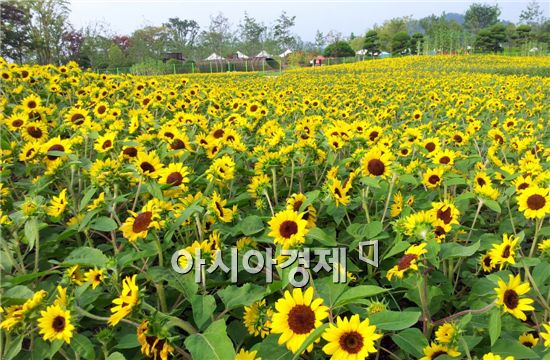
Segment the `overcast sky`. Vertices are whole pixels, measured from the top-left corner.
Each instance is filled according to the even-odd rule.
[[[71,22],[77,29],[97,21],[107,23],[115,34],[128,35],[138,28],[147,25],[160,25],[170,17],[196,20],[203,30],[208,26],[210,17],[221,11],[235,28],[245,12],[268,25],[284,10],[290,15],[296,15],[296,25],[292,31],[306,41],[313,41],[317,28],[325,33],[331,30],[336,30],[347,36],[352,32],[362,34],[376,23],[381,24],[386,19],[411,15],[417,19],[434,13],[438,15],[442,12],[464,13],[472,2],[480,2],[492,5],[498,4],[502,12],[501,19],[517,22],[521,11],[527,6],[528,0],[505,1],[499,0],[455,1],[444,0],[434,1],[414,1],[410,0],[392,1],[349,1],[303,0],[291,1],[287,0],[269,1],[222,1],[151,0],[147,1],[113,0],[71,0]],[[547,17],[550,11],[548,1],[539,1]]]

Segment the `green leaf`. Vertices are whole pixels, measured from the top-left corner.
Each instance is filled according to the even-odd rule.
[[[410,245],[411,244],[405,241],[400,241],[396,243],[384,257],[384,259],[389,258],[406,250]]]
[[[67,257],[63,263],[64,266],[76,265],[78,264],[92,267],[105,268],[108,260],[108,259],[99,249],[88,247],[79,247],[72,251]]]
[[[321,278],[314,280],[315,290],[324,301],[324,304],[332,308],[342,293],[348,289],[346,284],[334,283],[332,276]]]
[[[71,348],[82,357],[87,360],[95,360],[95,353],[93,343],[85,336],[77,333],[73,335],[70,344]]]
[[[239,227],[240,231],[246,236],[250,236],[258,233],[264,229],[264,224],[260,217],[256,215],[252,215],[247,217],[240,222]]]
[[[33,217],[32,216],[25,224],[24,228],[24,232],[25,238],[29,247],[29,251],[33,249],[35,244],[39,241],[39,231],[37,218]]]
[[[452,258],[457,257],[470,257],[479,249],[480,245],[480,241],[477,242],[469,246],[465,246],[455,243],[445,243],[441,244],[440,249],[440,256],[444,259]]]
[[[501,332],[501,314],[499,309],[495,308],[491,312],[489,320],[489,331],[491,346],[493,346],[500,336]]]
[[[158,199],[162,200],[164,199],[163,194],[161,188],[159,184],[155,182],[149,182],[146,184],[146,188],[149,193],[154,197]]]
[[[310,229],[306,236],[318,241],[322,244],[326,246],[337,246],[335,232],[328,233],[324,230],[318,227],[317,227]]]
[[[335,304],[334,307],[342,306],[347,304],[351,304],[361,299],[372,296],[380,294],[387,291],[387,290],[378,286],[372,285],[360,285],[355,287],[350,288],[340,295]]]
[[[406,183],[416,186],[420,183],[418,181],[413,174],[404,174],[399,176],[399,182],[402,183]]]
[[[318,190],[313,190],[315,191],[308,192],[304,195],[306,195],[306,199],[302,204],[300,207],[300,212],[302,212],[306,210],[308,206],[314,202],[319,197],[320,193],[320,191]]]
[[[20,352],[22,347],[23,336],[20,336],[12,340],[9,347],[2,358],[4,360],[11,360],[17,356]]]
[[[322,335],[325,330],[329,325],[330,324],[326,323],[321,326],[313,331],[304,341],[292,358],[292,360],[296,360],[300,358],[301,355],[307,348],[309,346]]]
[[[501,213],[501,209],[499,203],[494,200],[488,199],[484,199],[483,202],[488,208],[498,213]]]
[[[193,316],[195,323],[199,329],[202,329],[203,327],[208,321],[216,308],[216,302],[214,297],[210,295],[196,295],[193,299],[191,303],[192,307]]]
[[[98,231],[105,232],[109,232],[117,229],[118,227],[117,223],[112,219],[108,217],[104,216],[103,216],[96,219],[95,220],[90,226],[91,229]]]
[[[279,360],[288,360],[292,359],[293,354],[284,346],[278,345],[278,339],[281,335],[270,334],[261,342],[252,348],[251,350],[258,350],[257,357],[261,357],[262,359]]]
[[[83,210],[88,204],[94,195],[97,190],[95,187],[91,187],[84,195],[81,200],[80,203],[79,211],[83,211]]]
[[[393,335],[392,338],[393,342],[401,348],[401,349],[417,358],[422,357],[423,353],[423,348],[427,346],[428,342],[420,330],[416,328],[409,328]]]
[[[369,317],[371,324],[382,330],[393,331],[400,330],[408,328],[417,323],[422,313],[418,311],[407,311],[403,312],[395,311],[385,311],[378,313],[374,314]]]
[[[352,236],[357,239],[363,239],[365,238],[369,239],[373,238],[381,232],[383,228],[381,221],[374,221],[367,224],[358,224],[354,223],[348,226],[346,230]]]
[[[517,340],[513,339],[499,339],[491,349],[493,353],[502,357],[513,356],[516,360],[525,359],[539,359],[538,355],[534,351],[518,342]]]
[[[135,333],[131,333],[125,334],[119,337],[115,346],[115,348],[120,349],[129,349],[139,347],[140,345],[137,338],[137,334],[134,332]]]
[[[194,359],[209,360],[219,360],[234,359],[236,356],[231,340],[227,337],[225,320],[221,319],[211,324],[203,334],[193,334],[186,338],[184,342],[186,347],[189,351]]]
[[[106,360],[126,360],[125,356],[122,353],[118,352],[114,352],[109,355]]]
[[[218,294],[228,310],[230,310],[239,307],[251,305],[254,302],[263,298],[265,291],[263,287],[249,283],[248,283],[240,287],[232,285],[233,286],[228,286],[218,291]]]
[[[8,289],[2,296],[2,306],[6,306],[14,304],[21,304],[34,295],[33,291],[27,287],[22,285],[18,285]]]

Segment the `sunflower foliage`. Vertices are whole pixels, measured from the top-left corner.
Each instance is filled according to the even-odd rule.
[[[281,359],[547,359],[550,345],[550,202],[549,61],[548,57],[434,56],[396,58],[273,74],[207,74],[155,76],[101,75],[80,69],[75,62],[61,67],[0,64],[2,88],[1,139],[0,357],[4,359]],[[336,250],[345,249],[345,256],[330,258],[328,267],[319,267],[319,257],[292,259],[292,251]],[[264,257],[247,257],[257,272],[243,265],[248,250],[257,250]],[[206,267],[183,274],[175,270],[195,265],[201,259]],[[301,288],[290,280],[298,273],[306,280]],[[378,241],[378,255],[374,246],[360,247],[367,241]],[[190,256],[172,256],[178,250],[187,250]]]

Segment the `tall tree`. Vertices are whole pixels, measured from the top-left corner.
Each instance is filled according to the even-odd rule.
[[[476,38],[475,44],[478,49],[484,52],[503,52],[503,44],[506,40],[506,27],[502,24],[498,23],[488,28],[480,30]]]
[[[32,38],[34,45],[36,49],[37,59],[40,64],[47,64],[52,63],[59,64],[62,60],[63,35],[71,30],[70,25],[68,22],[69,9],[68,4],[68,0],[31,0],[30,2]]]
[[[294,49],[296,45],[297,41],[296,37],[292,34],[291,29],[295,26],[295,22],[296,16],[288,16],[284,10],[279,17],[275,20],[275,24],[273,27],[273,34],[274,38],[277,42],[281,50],[288,49]]]
[[[356,55],[354,51],[351,47],[346,41],[338,41],[336,42],[331,44],[326,47],[324,51],[324,55],[328,57],[348,57]]]
[[[33,49],[33,45],[31,35],[31,20],[28,3],[17,1],[5,1],[0,3],[0,14],[1,18],[0,27],[0,49],[2,56],[20,63],[29,58],[29,54]]]
[[[194,46],[200,30],[199,24],[194,20],[181,19],[177,17],[173,18],[169,18],[167,23],[162,24],[168,29],[169,45],[171,50],[175,52],[183,52]]]
[[[491,6],[491,5],[477,3],[473,3],[465,13],[464,26],[470,31],[474,33],[478,33],[482,29],[487,28],[497,23],[501,12],[498,5]]]
[[[363,48],[366,49],[369,54],[372,55],[376,53],[380,52],[380,42],[379,38],[378,33],[376,30],[372,29],[367,32],[365,36],[365,39]]]
[[[416,55],[422,52],[424,39],[424,35],[418,32],[411,37],[410,44],[411,53],[415,55]]]
[[[527,4],[527,8],[522,11],[519,17],[520,23],[529,25],[534,26],[541,26],[545,19],[543,10],[538,2],[534,0]]]
[[[409,52],[410,41],[410,37],[407,32],[399,32],[394,35],[394,36],[392,40],[392,54],[397,55],[403,55]]]
[[[249,16],[247,12],[245,12],[244,17],[240,23],[238,27],[239,29],[240,41],[243,47],[243,50],[249,54],[253,54],[257,53],[262,50],[263,41],[267,31],[267,28],[264,24]]]
[[[326,40],[324,34],[319,30],[317,30],[315,35],[314,42],[315,46],[317,51],[321,51],[324,47],[326,43]]]
[[[215,52],[222,56],[227,55],[228,51],[233,47],[234,37],[229,19],[220,12],[216,15],[210,17],[210,23],[207,31],[203,31],[201,35],[201,44],[207,53]]]

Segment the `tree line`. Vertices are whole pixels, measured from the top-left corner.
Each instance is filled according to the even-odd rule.
[[[529,3],[521,13],[519,24],[501,21],[499,5],[472,4],[464,14],[440,14],[417,19],[410,17],[393,18],[371,28],[364,35],[356,36],[352,33],[348,37],[335,30],[324,33],[318,30],[313,41],[304,41],[292,31],[297,18],[283,11],[270,25],[260,21],[245,12],[236,27],[221,13],[211,16],[209,26],[202,28],[194,19],[169,18],[165,23],[142,27],[126,35],[114,34],[108,25],[99,22],[77,29],[69,21],[70,8],[68,0],[7,0],[0,3],[1,22],[0,31],[1,56],[11,61],[20,63],[59,64],[75,60],[83,67],[100,68],[127,67],[162,60],[165,53],[183,53],[187,59],[201,60],[213,52],[225,56],[240,51],[252,56],[263,50],[276,55],[288,49],[294,52],[285,60],[292,64],[305,64],[314,56],[320,54],[333,57],[355,56],[356,52],[363,49],[365,54],[374,56],[386,52],[396,55],[463,52],[467,51],[486,52],[500,52],[506,50],[526,53],[530,51],[546,52],[550,43],[550,21],[544,17],[541,7],[536,1]]]

